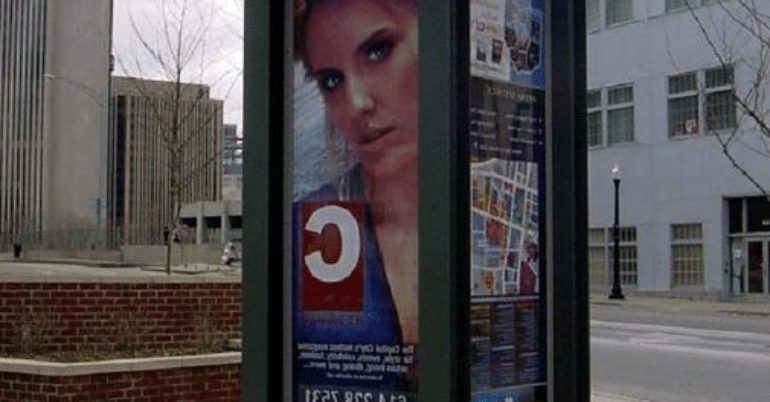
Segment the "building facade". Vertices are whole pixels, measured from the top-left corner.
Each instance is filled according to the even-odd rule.
[[[178,92],[175,83],[113,76],[112,94],[113,118],[109,164],[112,172],[109,198],[110,222],[121,233],[123,244],[163,244],[166,230],[171,230],[176,226],[172,192],[178,188],[180,205],[201,201],[217,201],[221,199],[222,189],[223,125],[223,102],[209,98],[208,86],[193,84],[181,84],[178,99],[174,94]],[[174,168],[172,152],[178,153],[178,167]]]
[[[224,200],[233,201],[238,201],[242,200],[243,177],[243,144],[242,139],[237,136],[237,125],[233,124],[225,124],[224,129],[223,170],[222,196]]]
[[[770,259],[770,205],[760,188],[770,189],[770,158],[767,133],[751,117],[739,100],[748,100],[765,114],[764,95],[770,88],[770,74],[762,71],[769,47],[737,21],[752,21],[740,2],[709,0],[587,0],[588,49],[587,131],[589,147],[589,238],[590,278],[593,290],[604,291],[610,286],[612,262],[614,193],[611,171],[617,164],[622,174],[620,189],[620,272],[624,289],[686,293],[704,293],[721,296],[756,295],[766,298],[770,290],[768,263]],[[758,15],[768,15],[770,2],[755,2]],[[742,174],[736,165],[745,170],[756,183]]]
[[[0,248],[12,241],[19,241],[30,247],[92,247],[103,243],[104,237],[107,186],[106,163],[110,66],[112,0],[0,0]]]
[[[224,127],[223,150],[223,173],[226,175],[243,173],[243,159],[242,154],[243,148],[242,139],[237,136],[237,125],[233,124],[225,124]]]

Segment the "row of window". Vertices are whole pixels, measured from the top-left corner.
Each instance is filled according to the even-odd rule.
[[[631,21],[633,20],[633,0],[586,0],[586,18],[587,28],[589,32],[598,30],[603,27],[607,27]],[[674,12],[684,10],[689,7],[693,8],[717,3],[722,0],[665,0],[665,12]]]
[[[698,223],[692,224],[671,224],[671,288],[694,287],[704,287],[703,236],[702,225]],[[589,278],[592,288],[603,290],[612,284],[613,250],[614,245],[612,228],[595,228],[589,230]],[[637,236],[635,227],[624,227],[619,229],[619,244],[620,248],[619,267],[620,281],[622,286],[637,286],[638,282]]]
[[[735,99],[734,70],[732,66],[676,74],[668,78],[668,135],[673,138],[701,134],[701,127],[705,127],[706,132],[716,132],[721,130],[734,129],[737,125]],[[589,147],[610,146],[634,141],[634,88],[632,83],[605,88],[589,90],[586,95],[587,119],[587,139]]]

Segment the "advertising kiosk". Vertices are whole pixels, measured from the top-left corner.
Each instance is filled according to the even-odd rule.
[[[590,397],[586,237],[585,32],[582,0],[267,0],[246,3],[243,319],[243,400],[265,402],[372,402],[453,401],[494,402],[588,401]]]

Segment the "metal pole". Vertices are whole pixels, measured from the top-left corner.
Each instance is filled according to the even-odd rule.
[[[419,219],[419,314],[420,328],[418,401],[454,402],[470,401],[470,340],[469,336],[470,294],[470,227],[469,184],[468,107],[467,77],[470,73],[469,58],[469,1],[424,0],[420,2],[420,68]]]
[[[614,244],[613,255],[613,287],[608,299],[624,299],[624,296],[622,292],[620,281],[620,247],[619,243],[620,239],[619,230],[619,190],[620,178],[613,178],[614,186],[614,195],[615,199],[614,206],[614,214],[613,237]]]
[[[590,380],[590,363],[587,249],[588,222],[587,215],[587,156],[585,99],[586,77],[586,53],[585,0],[551,0],[545,2],[548,10],[550,41],[548,84],[547,139],[546,163],[548,180],[545,206],[547,234],[545,258],[548,306],[548,363],[549,401],[589,402],[591,393]]]
[[[243,249],[243,306],[242,313],[243,331],[242,400],[250,402],[278,402],[284,400],[284,316],[284,267],[284,160],[285,62],[287,8],[293,3],[279,0],[245,1],[244,52],[244,132]]]

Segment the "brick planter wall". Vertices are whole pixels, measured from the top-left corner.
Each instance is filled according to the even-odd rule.
[[[139,371],[131,371],[96,373],[80,375],[43,375],[0,371],[0,401],[5,402],[103,402],[107,401],[114,402],[186,401],[195,402],[234,402],[240,400],[240,364],[221,364],[191,367],[184,367]]]
[[[31,351],[40,353],[100,350],[121,350],[185,348],[198,346],[213,339],[239,338],[241,327],[241,284],[236,280],[202,281],[156,281],[150,283],[133,281],[118,282],[66,283],[37,282],[15,283],[0,283],[0,357],[21,351]]]

